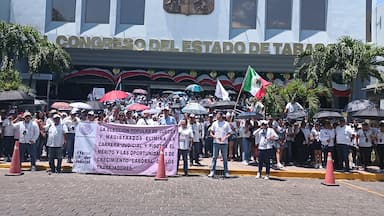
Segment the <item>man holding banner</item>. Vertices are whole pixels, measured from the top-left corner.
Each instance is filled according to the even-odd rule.
[[[178,130],[179,134],[179,147],[178,152],[177,167],[179,167],[180,156],[181,157],[182,155],[183,161],[183,166],[184,176],[188,176],[188,153],[191,148],[193,140],[193,132],[191,128],[187,126],[187,124],[186,120],[181,120],[180,125],[181,125]]]

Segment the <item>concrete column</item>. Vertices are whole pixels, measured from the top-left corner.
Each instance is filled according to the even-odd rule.
[[[111,36],[112,36],[116,35],[117,31],[117,28],[119,24],[120,10],[119,11],[120,5],[120,0],[111,0],[110,3],[110,28]]]
[[[300,40],[300,25],[301,7],[301,0],[292,0],[292,33],[293,41],[295,42],[299,42]]]

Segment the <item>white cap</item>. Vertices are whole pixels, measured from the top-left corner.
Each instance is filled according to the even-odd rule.
[[[192,118],[195,118],[195,114],[191,113],[193,114],[190,114],[191,119]]]
[[[61,118],[62,117],[58,114],[54,114],[56,115],[53,115],[53,119],[57,118]]]

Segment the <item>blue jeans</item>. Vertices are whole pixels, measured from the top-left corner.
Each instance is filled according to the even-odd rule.
[[[337,157],[337,169],[343,169],[344,167],[344,171],[348,171],[350,170],[349,165],[349,160],[348,156],[349,152],[349,145],[345,144],[338,144],[336,145]],[[344,166],[343,168],[343,164],[344,162]]]
[[[67,133],[67,153],[68,159],[72,159],[73,158],[74,150],[75,134],[73,133]]]
[[[242,138],[242,157],[243,161],[244,161],[248,162],[250,157],[250,143],[248,138]]]
[[[215,172],[216,168],[216,164],[219,153],[219,149],[221,152],[221,154],[223,158],[224,172],[224,173],[228,173],[228,156],[227,158],[228,152],[228,144],[225,144],[213,143],[213,153],[212,164],[211,171],[214,172]]]
[[[178,149],[178,153],[177,168],[179,167],[179,161],[181,156],[183,159],[183,170],[185,175],[188,174],[188,154],[189,150],[188,149],[184,150],[182,149]]]
[[[273,149],[269,149],[261,150],[259,148],[259,156],[258,171],[260,174],[261,176],[262,172],[263,165],[265,162],[266,170],[266,175],[270,176],[270,161],[272,157],[274,151]]]
[[[36,166],[36,149],[37,143],[32,144],[26,143],[20,143],[20,162],[22,162],[24,158],[24,154],[27,153],[30,155],[31,161],[31,166]]]

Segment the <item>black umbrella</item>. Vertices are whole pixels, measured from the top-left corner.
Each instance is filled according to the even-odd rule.
[[[304,111],[300,110],[301,111],[292,112],[287,114],[286,118],[289,120],[299,120],[305,118],[307,115],[308,114]]]
[[[321,119],[332,118],[330,119],[335,118],[344,118],[340,113],[332,111],[321,111],[317,113],[312,117],[315,119]]]
[[[356,118],[370,119],[375,120],[380,119],[384,119],[384,110],[375,108],[368,108],[357,112],[352,116]]]
[[[354,112],[362,110],[369,108],[373,108],[375,105],[375,104],[368,100],[362,99],[358,100],[351,101],[351,102],[347,104],[346,108],[346,112]]]
[[[98,110],[103,110],[105,108],[104,104],[98,101],[88,101],[85,103],[89,105],[93,108],[91,109]]]
[[[211,108],[222,109],[233,109],[236,104],[236,102],[232,101],[228,101],[224,100],[226,101],[218,101],[214,103],[210,106]]]
[[[4,91],[0,93],[0,102],[16,102],[21,101],[19,102],[28,101],[34,101],[34,97],[31,96],[21,91],[12,90],[10,91]]]
[[[259,120],[263,119],[265,117],[262,114],[254,112],[243,112],[239,114],[236,118],[237,119],[250,119],[255,118]]]

